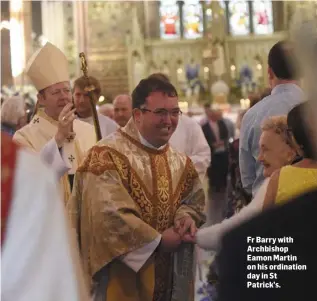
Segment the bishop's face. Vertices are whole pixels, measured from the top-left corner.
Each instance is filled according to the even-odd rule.
[[[58,120],[58,117],[65,105],[72,101],[71,87],[69,82],[62,82],[50,86],[45,88],[43,92],[38,94],[39,102],[44,108],[47,115],[56,120]]]

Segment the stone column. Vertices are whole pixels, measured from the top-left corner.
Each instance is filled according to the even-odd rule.
[[[184,36],[184,24],[183,20],[184,18],[183,11],[184,1],[177,1],[177,3],[179,7],[179,11],[180,27],[180,36],[182,40]]]
[[[31,1],[14,0],[10,0],[10,41],[11,63],[11,67],[14,85],[18,88],[22,87],[25,83],[24,71],[25,65],[27,61],[30,57],[33,51],[32,46],[32,22]]]
[[[73,22],[76,45],[78,52],[84,52],[88,57],[88,25],[89,27],[88,20],[88,3],[85,1],[76,1],[72,3],[74,4],[73,5],[74,13],[73,11],[74,20]],[[76,77],[81,76],[80,63],[80,58],[76,59]]]
[[[1,30],[1,81],[2,85],[12,86],[13,82],[11,67],[11,62],[10,39],[10,30],[9,26],[10,12],[10,6],[9,4],[5,2],[0,2],[1,8],[1,22],[5,22],[6,20],[7,26],[2,27]]]
[[[64,41],[65,40],[64,35],[65,28],[63,5],[64,5],[63,1],[42,1],[41,6],[42,4],[42,27],[43,35],[46,39],[57,47],[64,52],[65,48]]]
[[[203,25],[203,36],[206,37],[207,35],[207,26],[208,28],[207,24],[206,11],[206,5],[205,1],[199,1],[200,4],[202,8],[202,15],[203,21],[202,19]]]
[[[253,17],[253,5],[252,1],[248,1],[249,17],[250,34],[254,34],[254,30]]]
[[[148,39],[156,39],[160,38],[160,1],[144,1],[144,6],[145,26],[145,38]]]
[[[11,86],[13,83],[12,73],[11,66],[11,62],[10,41],[10,31],[7,29],[2,29],[1,32],[1,84],[4,85]]]

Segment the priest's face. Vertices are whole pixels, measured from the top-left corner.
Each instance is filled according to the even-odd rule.
[[[147,97],[146,102],[141,109],[136,109],[134,116],[139,130],[142,136],[151,144],[156,147],[161,147],[167,143],[174,132],[178,124],[179,117],[181,113],[178,104],[178,97],[169,97],[166,93],[160,92],[153,92]]]
[[[47,115],[56,120],[58,120],[58,117],[65,105],[72,101],[71,87],[69,82],[62,82],[50,86],[46,88],[42,92],[38,94],[40,104],[43,106]]]

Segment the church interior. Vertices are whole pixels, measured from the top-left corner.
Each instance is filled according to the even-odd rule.
[[[1,1],[1,41],[2,63],[1,68],[2,94],[18,93],[26,94],[33,104],[35,92],[23,70],[30,55],[48,41],[58,46],[68,56],[71,78],[76,78],[81,72],[78,54],[83,51],[88,59],[90,73],[100,80],[102,88],[100,104],[111,102],[114,96],[121,93],[131,93],[136,84],[143,78],[151,73],[162,72],[168,76],[179,92],[181,109],[194,115],[201,114],[201,106],[207,102],[223,107],[226,113],[237,107],[248,108],[250,95],[263,92],[268,86],[266,57],[271,46],[278,41],[289,36],[294,22],[296,8],[304,9],[307,14],[315,14],[317,1],[201,1],[197,0],[127,1]]]
[[[36,105],[37,91],[24,71],[31,56],[48,42],[58,47],[66,56],[68,60],[71,83],[82,74],[79,54],[83,52],[87,59],[89,74],[99,80],[101,87],[101,95],[98,100],[96,107],[112,103],[116,95],[131,93],[141,80],[154,73],[161,73],[168,77],[177,90],[179,105],[182,112],[200,122],[204,117],[206,105],[222,111],[225,117],[235,124],[241,111],[249,108],[254,98],[268,92],[270,85],[268,77],[268,54],[272,46],[280,40],[292,39],[292,31],[299,17],[317,18],[317,1],[296,1],[188,0],[132,1],[35,1],[11,0],[1,2],[1,100],[18,94],[25,99],[28,113],[32,113]],[[208,267],[211,259],[210,254],[200,251],[198,257]],[[199,283],[205,279],[207,271],[199,269],[196,274]],[[200,297],[204,293],[199,293],[196,300],[210,300]]]

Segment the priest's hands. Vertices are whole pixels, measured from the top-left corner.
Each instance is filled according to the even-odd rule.
[[[187,216],[188,217],[184,217],[175,221],[175,230],[181,237],[183,242],[192,243],[196,243],[196,239],[195,238],[197,230],[197,228],[195,222],[191,217]]]
[[[160,247],[164,252],[172,252],[176,250],[182,242],[191,243],[196,243],[196,237],[197,228],[195,222],[192,218],[188,216],[180,219],[176,221],[174,227],[169,228],[163,232],[161,240]]]
[[[71,136],[74,138],[75,134],[73,131],[73,122],[76,117],[75,114],[75,110],[77,109],[73,109],[73,105],[72,103],[68,103],[63,109],[60,114],[58,118],[58,129],[56,134],[55,137],[56,142],[59,148],[62,147],[66,139]]]
[[[160,247],[164,252],[172,252],[176,250],[182,241],[181,236],[173,229],[175,228],[167,228],[162,234],[161,240]]]

